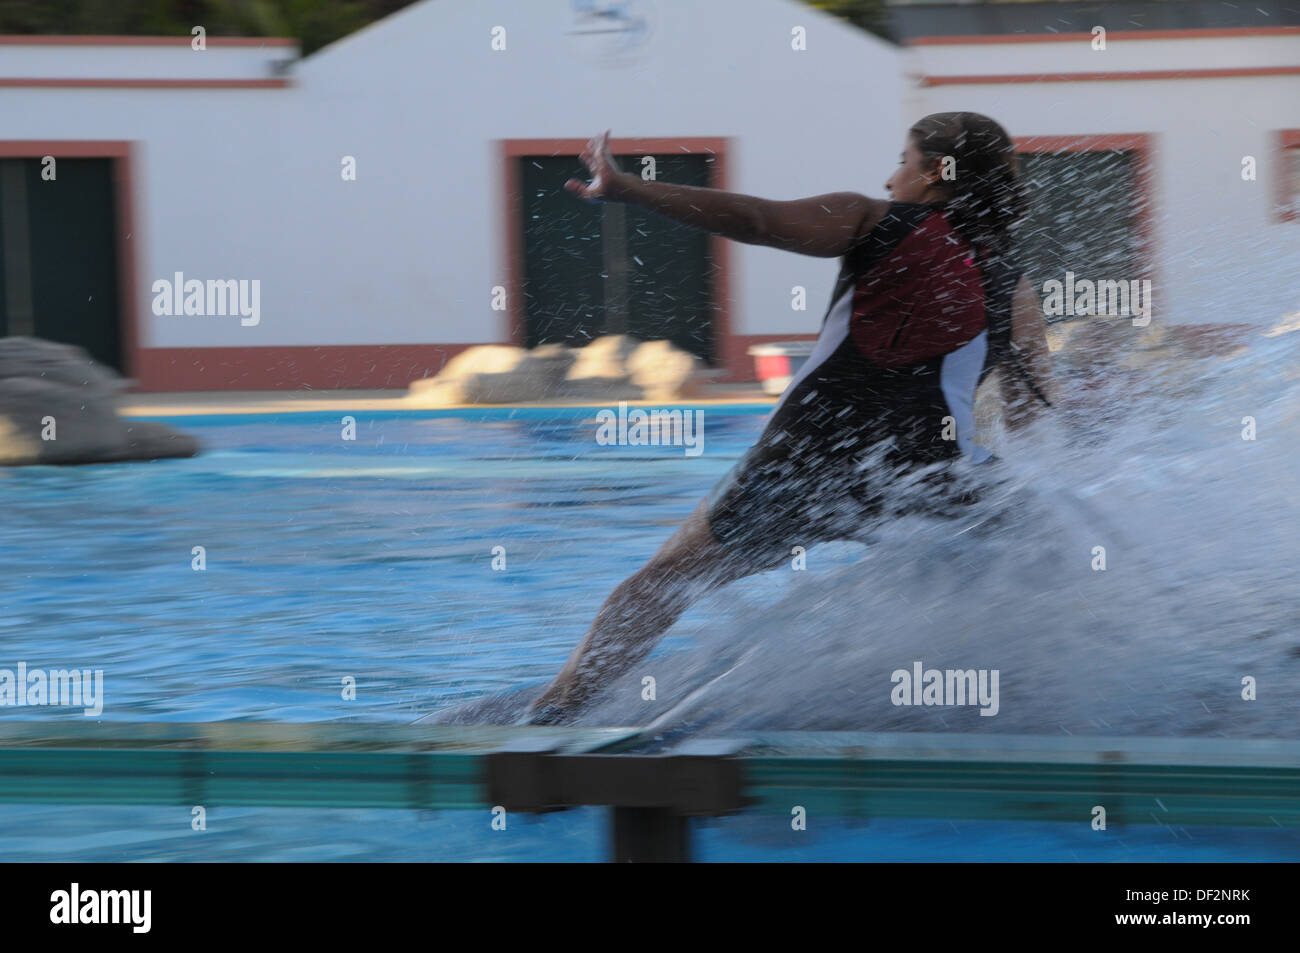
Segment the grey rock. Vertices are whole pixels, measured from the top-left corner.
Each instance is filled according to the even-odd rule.
[[[161,423],[131,420],[117,415],[117,396],[127,385],[114,371],[94,361],[82,348],[29,337],[0,337],[0,465],[79,464],[131,461],[193,456],[199,449],[198,441]]]

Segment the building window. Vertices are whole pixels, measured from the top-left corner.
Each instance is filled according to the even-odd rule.
[[[1017,257],[1034,287],[1042,289],[1048,281],[1070,282],[1072,277],[1093,281],[1130,281],[1151,277],[1151,202],[1148,167],[1151,144],[1145,134],[1025,137],[1016,141],[1021,174],[1029,193],[1029,215],[1016,231]],[[1071,307],[1062,315],[1048,315],[1048,322],[1076,317]]]

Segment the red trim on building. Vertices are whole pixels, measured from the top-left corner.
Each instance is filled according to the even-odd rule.
[[[146,348],[139,352],[136,391],[204,391],[301,389],[322,390],[343,388],[366,389],[406,389],[412,381],[436,375],[451,358],[478,344],[458,343],[446,344],[231,347]]]
[[[56,158],[107,158],[112,162],[117,240],[119,314],[120,328],[120,357],[125,376],[134,376],[140,355],[138,316],[137,249],[141,243],[136,228],[136,196],[133,174],[134,144],[128,141],[96,140],[70,141],[0,140],[0,158],[41,158],[48,155]]]
[[[1300,184],[1293,181],[1289,174],[1288,150],[1300,149],[1300,130],[1281,130],[1276,133],[1276,143],[1275,160],[1278,164],[1275,179],[1276,186],[1275,195],[1275,217],[1278,222],[1287,222],[1300,220],[1300,215],[1292,208],[1297,196],[1293,191]]]
[[[1103,134],[1028,136],[1014,137],[1017,153],[1085,152],[1098,151],[1145,150],[1150,148],[1152,135],[1144,133],[1116,134],[1103,133]]]
[[[50,154],[57,158],[121,158],[129,155],[132,143],[128,141],[104,140],[0,140],[0,158],[39,158]]]
[[[504,188],[503,218],[501,222],[509,304],[505,331],[509,342],[521,346],[525,340],[525,314],[523,308],[523,256],[521,222],[522,199],[516,159],[529,155],[579,155],[587,145],[587,138],[501,139],[500,150]],[[710,252],[715,266],[712,283],[714,298],[713,316],[714,350],[720,367],[726,371],[723,381],[752,380],[752,364],[742,347],[738,347],[731,331],[732,292],[729,241],[714,234],[710,239]],[[643,155],[651,153],[713,154],[709,188],[728,189],[727,153],[728,139],[708,137],[684,137],[679,138],[611,138],[610,149],[616,155]]]
[[[291,82],[285,79],[109,79],[0,78],[0,88],[55,88],[64,89],[87,88],[151,89],[276,89],[290,87]]]
[[[942,76],[923,76],[919,78],[920,85],[927,86],[1034,83],[1053,82],[1139,81],[1164,80],[1184,80],[1285,75],[1300,75],[1300,66],[1233,68],[1187,70],[1116,71],[1112,72],[1020,74],[985,74]]]
[[[792,341],[815,341],[819,336],[818,332],[793,332],[789,333],[776,333],[741,335],[736,335],[735,339],[742,353],[747,353],[749,347],[762,344],[768,344]]]
[[[219,78],[131,78],[109,77],[68,78],[38,77],[2,77],[0,81],[0,88],[44,88],[67,89],[93,88],[140,89],[276,89],[292,86],[291,80],[284,78],[223,79]],[[194,38],[190,36],[80,36],[0,35],[0,46],[145,47],[190,47]],[[296,39],[280,37],[204,37],[208,48],[260,48],[293,49],[300,45]]]
[[[1267,27],[1199,28],[1140,31],[1107,31],[1107,40],[1133,41],[1161,39],[1199,39],[1256,36],[1279,36],[1300,34],[1300,26]],[[913,46],[940,45],[977,45],[1019,43],[1080,42],[1090,43],[1094,38],[1091,32],[1074,32],[1068,33],[968,35],[960,36],[926,36],[904,41],[904,45]]]
[[[20,35],[6,34],[0,36],[0,45],[25,46],[191,46],[193,35],[175,36],[75,35]],[[207,46],[228,47],[297,47],[298,39],[283,37],[244,37],[208,36],[204,40]]]

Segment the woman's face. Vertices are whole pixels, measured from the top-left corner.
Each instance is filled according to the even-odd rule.
[[[893,200],[904,202],[922,202],[936,200],[942,195],[938,186],[939,178],[939,161],[938,157],[927,160],[917,146],[913,135],[909,133],[906,137],[899,165],[884,186]]]

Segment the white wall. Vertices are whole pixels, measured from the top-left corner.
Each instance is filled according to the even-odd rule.
[[[1300,80],[1294,77],[917,87],[906,75],[1083,70],[1096,54],[1059,43],[921,47],[904,52],[810,8],[784,0],[643,0],[652,13],[651,39],[625,63],[608,63],[567,34],[574,22],[570,0],[425,0],[299,63],[290,89],[0,89],[5,139],[119,139],[139,141],[136,172],[142,347],[459,343],[504,340],[505,316],[489,308],[490,288],[506,281],[498,139],[587,137],[609,126],[617,137],[728,137],[730,188],[782,199],[847,189],[882,196],[907,126],[925,112],[969,108],[998,117],[1014,135],[1145,132],[1157,135],[1158,316],[1173,321],[1265,320],[1295,307],[1300,224],[1272,222],[1273,129],[1300,128]],[[740,334],[815,332],[830,292],[837,262],[733,245],[733,332]],[[244,328],[237,318],[153,316],[151,282],[177,271],[194,278],[261,279],[262,321]],[[204,61],[187,49],[132,48],[131,62],[100,60],[94,70],[117,75],[262,76],[285,49],[210,49]],[[1115,69],[1212,66],[1200,40],[1113,44]],[[1237,61],[1266,65],[1288,48],[1267,37],[1225,41],[1215,48]],[[62,50],[66,75],[74,75],[85,48],[41,47],[42,58]],[[1259,158],[1259,182],[1241,182],[1239,159],[1247,153]],[[790,288],[808,287],[808,312],[790,311]],[[359,180],[341,181],[340,159],[356,156]],[[790,50],[791,29],[808,29],[808,51]],[[507,51],[490,50],[491,28],[506,27]],[[0,49],[0,76],[16,75],[6,63],[20,47]],[[144,61],[167,54],[165,67]]]
[[[142,347],[163,347],[482,342],[505,339],[505,316],[489,309],[490,288],[506,283],[498,139],[587,137],[609,126],[617,137],[728,137],[730,188],[782,199],[845,189],[880,193],[901,137],[899,51],[830,17],[786,0],[651,0],[652,38],[630,63],[610,65],[574,46],[570,0],[428,0],[381,21],[298,64],[290,90],[0,89],[7,139],[140,139],[136,177],[143,244],[140,267]],[[835,262],[737,246],[731,253],[734,333],[816,332],[834,278]],[[237,319],[152,315],[150,285],[180,270],[189,278],[261,279],[262,323],[244,328]],[[797,283],[809,287],[809,312],[791,313],[790,288]],[[343,155],[357,157],[358,181],[341,181]],[[791,28],[808,29],[808,51],[790,50]],[[507,51],[491,50],[491,28],[506,27]]]

